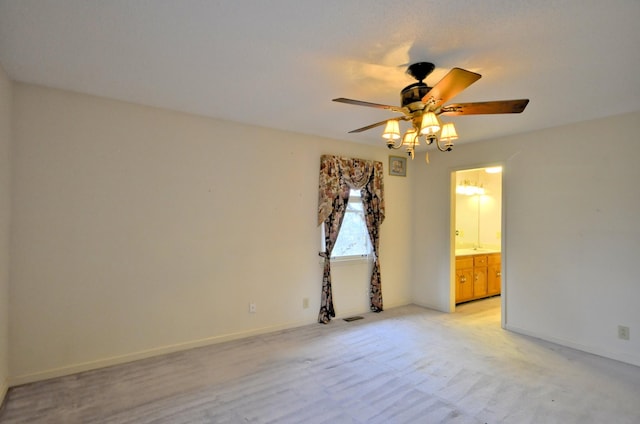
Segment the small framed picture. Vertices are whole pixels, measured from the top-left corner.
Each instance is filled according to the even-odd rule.
[[[406,164],[407,159],[406,157],[396,156],[389,156],[389,175],[398,176],[406,176],[406,168],[407,162]]]

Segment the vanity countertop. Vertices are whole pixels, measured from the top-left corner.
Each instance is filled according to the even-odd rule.
[[[456,249],[455,252],[455,256],[464,256],[484,254],[499,253],[501,252],[500,249],[484,248],[466,248],[462,249]]]

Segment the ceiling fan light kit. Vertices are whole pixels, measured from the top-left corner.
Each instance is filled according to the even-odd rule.
[[[453,146],[453,140],[456,140],[458,137],[456,130],[453,123],[449,122],[443,125],[441,133],[440,139],[444,141],[444,146],[451,146],[446,151],[450,151]]]
[[[389,120],[386,124],[385,129],[382,135],[382,137],[388,140],[387,143],[391,142],[392,146],[394,144],[394,140],[396,140],[400,138],[399,124],[397,120]]]
[[[359,133],[383,125],[385,128],[382,135],[389,149],[398,149],[404,146],[409,157],[414,158],[415,150],[419,145],[419,137],[424,136],[426,145],[435,144],[439,151],[451,151],[458,136],[454,124],[450,122],[442,123],[437,116],[442,115],[456,116],[463,115],[488,114],[521,113],[529,103],[528,99],[507,100],[444,105],[444,103],[481,78],[479,74],[459,68],[454,68],[433,87],[429,87],[422,81],[435,69],[435,65],[429,62],[418,62],[409,66],[406,73],[419,81],[404,88],[401,92],[401,107],[343,98],[337,98],[332,101],[356,105],[384,109],[403,114],[403,116],[389,119],[350,131],[350,133]],[[401,136],[399,121],[411,121],[411,127]],[[426,158],[428,164],[428,152]]]
[[[420,130],[420,134],[425,135],[429,135],[436,134],[440,129],[440,124],[437,117],[433,112],[430,111],[423,114],[422,116]]]

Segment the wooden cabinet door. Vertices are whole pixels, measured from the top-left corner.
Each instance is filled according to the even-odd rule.
[[[501,293],[501,255],[502,254],[498,253],[488,255],[488,295],[496,295]]]
[[[486,296],[488,292],[487,281],[487,266],[481,266],[479,267],[474,267],[473,293],[473,297],[479,297]]]
[[[488,295],[496,295],[501,293],[501,267],[499,263],[498,264],[490,265],[488,267],[488,274],[487,278],[488,284]]]
[[[462,302],[471,299],[473,296],[473,268],[466,268],[464,269],[456,269],[456,302]]]

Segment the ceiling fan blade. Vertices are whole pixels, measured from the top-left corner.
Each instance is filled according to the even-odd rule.
[[[526,107],[530,99],[518,99],[516,100],[490,101],[484,102],[464,103],[452,104],[445,106],[441,109],[441,114],[451,116],[465,115],[486,114],[521,113]]]
[[[422,102],[429,105],[429,104],[433,105],[432,110],[437,108],[444,104],[448,100],[452,98],[479,79],[481,78],[481,75],[476,73],[459,68],[454,68],[443,78],[423,97]]]
[[[356,100],[345,98],[337,98],[332,100],[332,101],[349,104],[354,105],[370,107],[381,109],[390,110],[395,112],[404,113],[408,113],[404,108],[396,106],[380,104],[363,101]]]
[[[365,131],[385,124],[388,122],[386,121],[395,120],[406,120],[411,119],[408,117],[401,117],[397,118],[389,119],[382,121],[363,127],[348,132],[351,133],[357,133]]]

